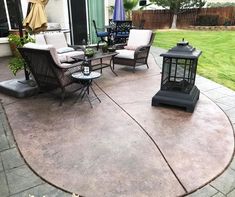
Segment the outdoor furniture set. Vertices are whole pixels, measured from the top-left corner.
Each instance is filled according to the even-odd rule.
[[[109,45],[112,45],[120,43],[126,43],[129,37],[130,30],[133,29],[132,23],[133,22],[128,20],[122,21],[115,21],[111,19],[109,21],[109,25],[104,26],[104,28],[98,28],[96,24],[95,20],[93,20],[94,30],[95,28],[96,36],[100,39],[97,44],[97,50],[98,50],[100,42],[105,42]],[[142,23],[141,29],[143,29],[143,24],[145,23]],[[106,29],[107,31],[103,30]]]
[[[40,34],[36,36],[36,43],[28,43],[19,49],[19,51],[26,62],[33,76],[39,87],[40,91],[47,91],[59,88],[61,89],[61,105],[65,96],[65,88],[73,83],[78,83],[78,89],[82,90],[79,95],[83,98],[88,96],[89,90],[92,84],[92,80],[99,77],[94,70],[100,70],[101,74],[103,68],[109,67],[114,74],[117,75],[114,71],[114,64],[122,64],[132,66],[134,71],[136,66],[138,66],[146,64],[148,68],[147,61],[149,50],[155,35],[151,30],[138,30],[134,29],[130,31],[130,36],[126,46],[122,45],[123,49],[119,49],[114,52],[102,53],[98,52],[92,57],[86,57],[83,50],[77,46],[73,48],[67,44],[66,40],[63,33],[44,34]],[[88,62],[92,69],[92,73],[97,77],[82,77],[82,65],[84,60]],[[97,99],[100,100],[92,89],[91,89]],[[138,37],[138,42],[134,41]],[[91,101],[88,98],[88,100],[91,105]],[[83,80],[87,80],[85,84]],[[107,64],[107,58],[109,61]],[[113,63],[113,69],[112,66],[112,61]]]

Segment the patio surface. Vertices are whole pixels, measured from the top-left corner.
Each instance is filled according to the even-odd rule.
[[[197,79],[197,86],[205,94],[201,94],[194,113],[188,113],[181,109],[173,107],[151,107],[151,98],[160,88],[160,61],[157,54],[160,50],[152,49],[154,56],[150,55],[149,60],[150,70],[144,66],[137,69],[136,74],[126,67],[116,66],[117,77],[107,68],[100,79],[95,80],[94,88],[102,102],[93,102],[94,108],[90,108],[88,102],[76,102],[76,94],[67,97],[62,107],[58,106],[60,100],[47,93],[25,99],[17,99],[0,94],[1,99],[18,147],[26,162],[41,178],[55,186],[69,192],[74,192],[84,196],[181,196],[197,190],[213,180],[226,169],[233,157],[234,145],[234,135],[231,123],[223,110],[228,110],[234,117],[234,110],[230,111],[231,107],[223,101],[224,96],[229,90],[198,75]],[[1,81],[11,78],[6,67],[0,65]],[[206,92],[213,99],[220,100],[222,109],[206,96]],[[12,192],[8,192],[8,196],[19,193],[21,189],[17,189]],[[225,101],[233,103],[235,96]],[[221,90],[222,87],[223,93],[219,93],[211,90]],[[37,185],[43,184],[38,179]],[[1,157],[5,154],[2,148]],[[213,195],[218,193],[219,189]]]

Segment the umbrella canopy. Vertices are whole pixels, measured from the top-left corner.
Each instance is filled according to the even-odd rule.
[[[28,32],[31,32],[36,33],[46,29],[47,27],[47,18],[45,12],[45,6],[48,2],[50,0],[29,0],[29,4],[30,2],[31,4],[30,10],[23,22],[23,25]]]
[[[115,0],[114,12],[113,16],[113,20],[116,21],[121,21],[125,20],[125,12],[123,4],[123,0]]]

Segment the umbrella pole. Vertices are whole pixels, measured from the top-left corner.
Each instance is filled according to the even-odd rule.
[[[21,3],[20,5],[20,0],[15,0],[16,9],[15,9],[16,11],[17,19],[19,30],[19,34],[22,42],[23,38],[23,27],[21,19],[20,11]],[[29,73],[26,68],[26,66],[24,63],[24,68],[25,80],[29,80]]]

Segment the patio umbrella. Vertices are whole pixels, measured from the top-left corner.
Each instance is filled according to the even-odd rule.
[[[125,10],[123,4],[123,0],[115,0],[114,12],[113,16],[113,20],[116,21],[121,21],[125,20]]]
[[[47,18],[45,12],[45,7],[49,0],[29,0],[29,5],[30,7],[26,17],[23,22],[23,25],[28,32],[31,32],[36,33],[46,29],[47,27]]]

